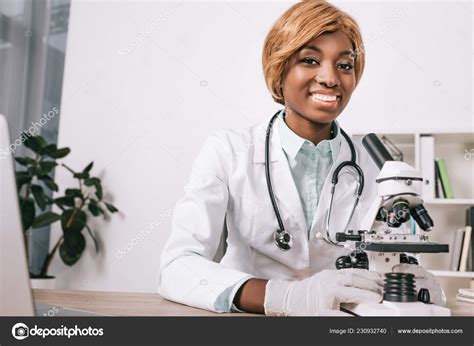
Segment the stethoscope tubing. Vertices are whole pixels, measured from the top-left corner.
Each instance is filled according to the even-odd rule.
[[[358,175],[358,186],[356,190],[356,196],[354,204],[351,211],[350,216],[344,230],[345,233],[351,221],[355,210],[358,204],[359,200],[364,188],[364,175],[362,170],[356,162],[356,152],[352,141],[345,131],[340,128],[341,133],[344,137],[348,144],[351,152],[351,161],[344,161],[337,166],[333,173],[331,181],[332,182],[330,203],[328,213],[326,219],[326,238],[322,237],[327,243],[338,246],[342,246],[337,242],[332,240],[329,233],[330,217],[332,211],[333,199],[340,172],[344,167],[351,167],[355,169]],[[273,209],[280,229],[275,231],[275,241],[277,246],[280,250],[285,251],[291,248],[289,242],[285,243],[280,242],[283,237],[276,237],[279,235],[287,235],[291,241],[291,234],[285,229],[273,191],[270,168],[270,141],[271,133],[274,123],[281,111],[280,109],[272,117],[267,127],[265,139],[265,174],[267,186]]]

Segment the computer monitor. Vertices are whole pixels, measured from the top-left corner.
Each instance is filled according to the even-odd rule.
[[[21,224],[20,214],[14,168],[14,157],[9,148],[12,143],[10,139],[7,121],[5,117],[0,114],[0,316],[34,316],[34,309],[29,277],[29,272],[26,254],[24,235]]]

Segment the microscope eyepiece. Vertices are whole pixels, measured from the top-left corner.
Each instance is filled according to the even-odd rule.
[[[414,206],[410,211],[411,215],[420,227],[422,229],[427,232],[431,231],[434,224],[425,207],[421,204]]]
[[[369,133],[363,138],[362,143],[364,147],[380,170],[386,161],[395,161],[394,159],[383,143],[378,137],[375,133]]]

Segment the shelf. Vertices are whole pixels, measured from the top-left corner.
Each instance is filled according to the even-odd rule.
[[[454,143],[474,143],[474,133],[472,132],[459,132],[457,133],[440,133],[438,134],[434,133],[435,138],[437,145],[448,145]]]
[[[430,272],[434,275],[438,277],[452,277],[465,278],[469,278],[474,279],[474,272],[465,272],[455,271],[435,270],[427,270]]]
[[[474,205],[474,199],[468,199],[470,198],[464,199],[456,198],[452,199],[440,198],[435,198],[437,199],[424,200],[424,204],[427,205]]]

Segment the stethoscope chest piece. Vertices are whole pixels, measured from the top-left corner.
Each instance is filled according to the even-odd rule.
[[[275,243],[280,250],[285,251],[289,250],[291,248],[292,244],[292,238],[290,234],[285,230],[276,230],[274,234],[274,237]]]

